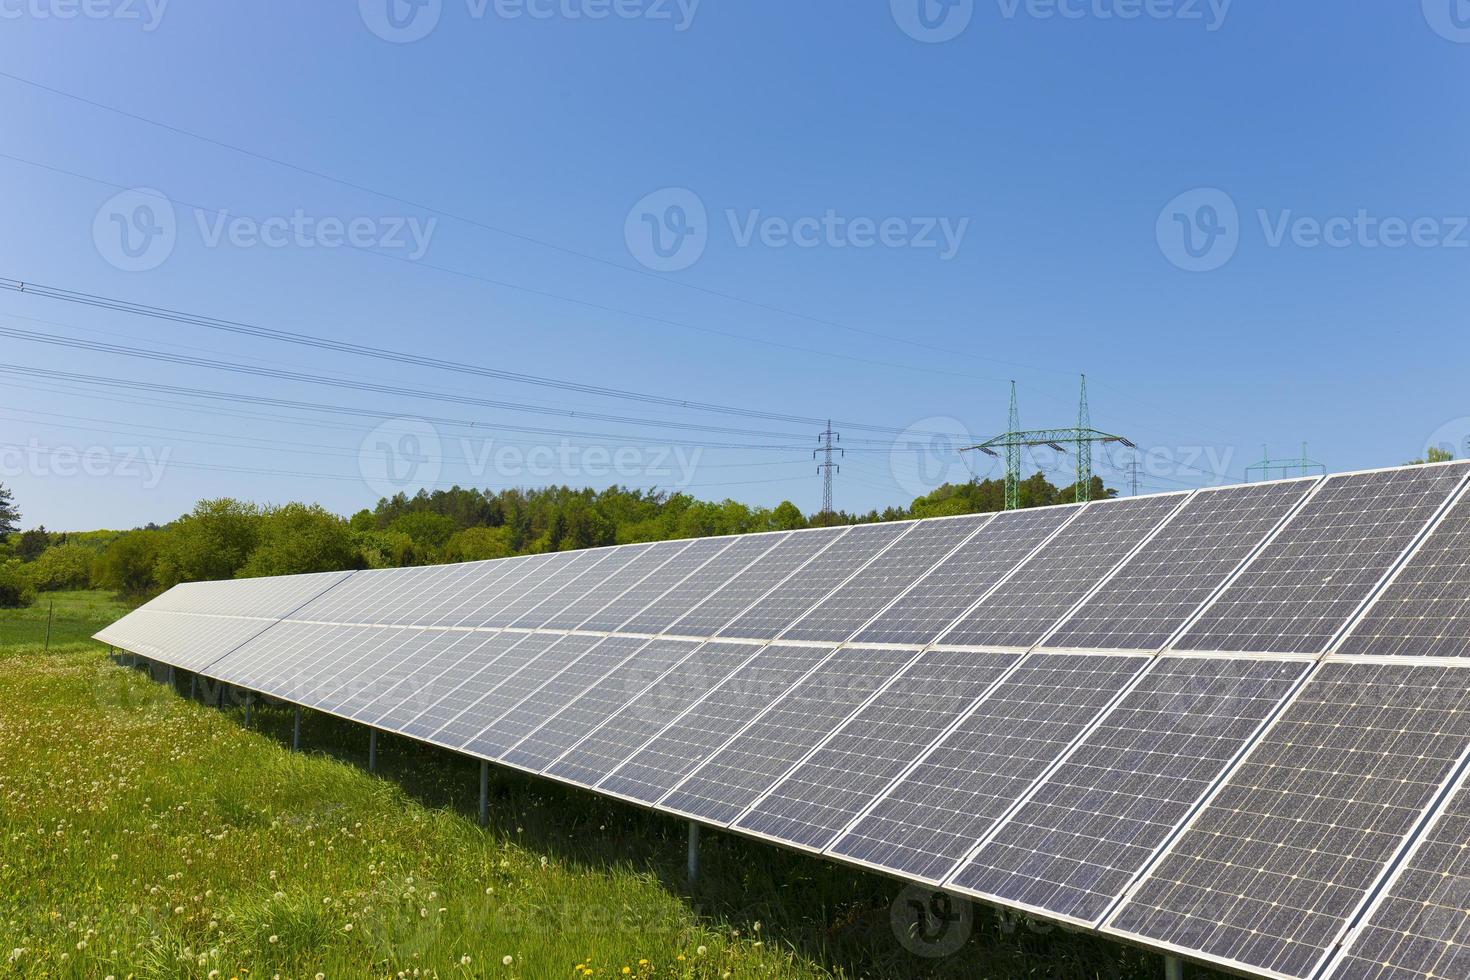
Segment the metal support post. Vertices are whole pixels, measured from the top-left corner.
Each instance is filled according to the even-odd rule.
[[[370,729],[368,766],[369,772],[376,772],[377,766],[378,731],[375,729]]]
[[[295,708],[293,735],[293,751],[299,751],[300,746],[302,710],[299,706]]]
[[[700,825],[690,820],[688,827],[687,881],[691,886],[697,883],[699,877],[700,855]]]
[[[482,760],[480,770],[479,824],[482,828],[488,826],[489,806],[488,794],[489,786],[489,763]]]
[[[1164,961],[1165,965],[1165,980],[1183,980],[1184,973],[1182,961],[1175,957],[1170,956],[1166,956]]]

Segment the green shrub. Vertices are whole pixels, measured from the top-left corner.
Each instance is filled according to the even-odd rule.
[[[19,608],[32,605],[36,598],[36,592],[25,569],[20,561],[11,559],[0,565],[0,608]]]

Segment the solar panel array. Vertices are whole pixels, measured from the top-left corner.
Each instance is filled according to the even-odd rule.
[[[97,634],[106,643],[249,690],[673,814],[1259,976],[1411,977],[1468,976],[1470,788],[1470,465],[1447,464],[985,515],[622,546],[465,564],[180,586]]]

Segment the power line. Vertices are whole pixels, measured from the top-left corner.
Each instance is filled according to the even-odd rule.
[[[618,262],[541,239],[456,212],[424,204],[391,192],[342,178],[91,99],[1,70],[0,77],[83,104],[273,165],[454,221],[683,289],[746,305],[757,309],[867,336],[943,354],[955,355],[1037,371],[1066,373],[1063,369],[1015,362],[889,334],[791,310]]]
[[[469,364],[400,351],[334,340],[318,336],[194,314],[0,276],[0,288],[51,299],[173,322],[185,323],[213,330],[388,361],[535,386],[635,401],[676,408],[798,424],[821,424],[821,420],[794,415],[650,394],[604,386],[586,384]],[[844,426],[865,431],[898,434],[906,431],[895,427],[843,422]]]

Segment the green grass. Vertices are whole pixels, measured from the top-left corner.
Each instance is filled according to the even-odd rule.
[[[258,706],[249,731],[237,706],[215,711],[111,662],[95,644],[76,644],[44,655],[32,645],[0,657],[0,934],[0,975],[49,977],[275,977],[573,977],[579,964],[599,977],[678,977],[1155,978],[1160,960],[1103,940],[1001,919],[977,907],[971,937],[957,953],[938,958],[908,952],[889,912],[902,884],[736,836],[705,832],[701,883],[692,889],[684,883],[684,824],[556,784],[492,770],[490,828],[477,828],[478,763],[405,739],[381,737],[379,775],[365,773],[367,737],[362,727],[307,712],[301,755],[290,752],[291,710]]]
[[[56,646],[85,641],[98,630],[124,615],[132,606],[103,591],[42,592],[34,605],[21,609],[0,609],[0,655],[6,650],[28,645],[45,645],[48,616],[51,616],[51,645]]]

